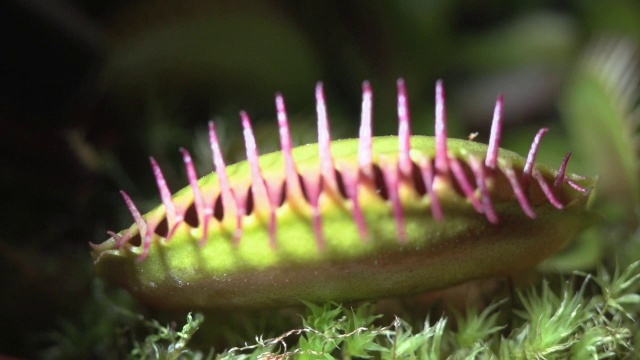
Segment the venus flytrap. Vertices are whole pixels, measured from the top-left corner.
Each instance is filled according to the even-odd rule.
[[[501,148],[504,97],[498,96],[488,145],[448,137],[444,87],[441,81],[436,82],[435,137],[418,136],[411,133],[408,97],[404,81],[398,80],[398,136],[372,137],[373,90],[364,82],[360,139],[332,140],[323,85],[317,84],[318,144],[293,147],[284,100],[280,93],[275,97],[282,151],[260,156],[248,113],[240,112],[248,160],[232,165],[226,165],[214,123],[208,126],[216,172],[198,179],[189,151],[181,149],[190,186],[172,194],[158,164],[152,157],[151,165],[163,203],[143,216],[126,192],[121,193],[135,223],[98,246],[92,244],[95,267],[101,276],[125,288],[144,302],[166,309],[257,308],[298,304],[303,300],[317,303],[349,301],[406,295],[447,287],[473,279],[509,275],[530,268],[566,245],[572,237],[591,222],[592,216],[585,208],[595,181],[567,172],[570,153],[565,156],[557,170],[535,162],[546,128],[537,133],[526,158]]]

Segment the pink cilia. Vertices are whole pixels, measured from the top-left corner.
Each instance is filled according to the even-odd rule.
[[[419,172],[427,195],[431,198],[431,210],[433,218],[438,221],[446,219],[434,186],[439,183],[456,183],[478,213],[484,214],[490,223],[497,224],[499,220],[487,188],[487,181],[497,169],[503,122],[503,95],[496,102],[487,152],[483,161],[473,156],[469,158],[469,165],[474,179],[470,180],[457,158],[449,156],[444,84],[440,80],[436,82],[435,159],[422,158],[415,162],[411,156],[411,131],[408,98],[404,79],[397,81],[398,93],[398,163],[379,165],[396,221],[398,239],[401,243],[406,241],[405,215],[399,193],[401,182],[411,181],[414,170]],[[251,196],[254,208],[265,209],[269,215],[269,235],[271,246],[275,249],[278,245],[276,209],[282,204],[283,186],[264,177],[259,161],[260,156],[248,114],[243,111],[241,117],[248,161],[251,169],[251,193],[237,193],[229,181],[214,122],[208,124],[214,164],[218,174],[220,191],[216,199],[204,199],[190,154],[184,149],[180,149],[185,164],[199,222],[204,223],[203,242],[207,241],[215,203],[221,201],[223,207],[235,207],[236,227],[233,237],[235,244],[243,237],[243,218],[248,215],[247,204]],[[319,249],[326,245],[319,199],[322,191],[340,192],[331,147],[329,122],[323,84],[319,82],[316,87],[316,107],[318,119],[318,135],[320,171],[314,176],[299,176],[293,154],[293,147],[284,99],[280,93],[275,96],[282,154],[285,161],[284,192],[305,198],[313,209],[313,227]],[[374,181],[372,122],[373,92],[370,85],[366,80],[363,84],[363,96],[358,147],[359,170],[340,173],[345,196],[353,202],[352,216],[364,241],[369,240],[369,231],[358,197],[359,184]],[[523,212],[532,219],[537,217],[526,195],[531,181],[537,182],[549,202],[559,210],[564,207],[556,195],[561,185],[567,183],[576,190],[584,193],[589,191],[565,175],[570,153],[565,157],[555,180],[550,186],[542,175],[534,171],[536,157],[542,138],[549,129],[543,128],[535,136],[520,179],[513,169],[507,169],[505,175]],[[157,162],[151,157],[151,164],[166,214],[166,240],[170,240],[185,218],[188,207],[174,204],[171,193]],[[143,239],[143,250],[140,261],[147,256],[154,234],[158,232],[159,221],[145,221],[129,196],[122,190],[123,198],[137,225]],[[119,235],[109,232],[120,247],[130,240],[133,234]]]

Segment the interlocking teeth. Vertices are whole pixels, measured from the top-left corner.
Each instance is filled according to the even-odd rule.
[[[411,158],[411,142],[412,138],[406,82],[400,78],[397,82],[398,147],[397,159],[386,158],[374,163],[372,123],[373,92],[368,81],[362,83],[363,92],[357,166],[338,169],[332,151],[329,120],[323,84],[317,83],[315,92],[318,127],[319,168],[317,172],[300,174],[294,157],[289,123],[283,96],[276,93],[275,100],[285,173],[280,180],[266,179],[259,161],[260,156],[249,116],[245,111],[240,113],[251,176],[248,189],[237,189],[230,181],[214,123],[209,121],[209,136],[214,166],[217,172],[218,187],[209,198],[200,186],[191,155],[187,150],[180,148],[193,196],[193,204],[198,224],[203,226],[201,245],[206,242],[210,234],[210,223],[231,216],[236,216],[232,242],[237,245],[241,240],[244,230],[244,218],[253,213],[268,217],[268,231],[271,247],[276,249],[278,245],[278,208],[285,202],[306,203],[310,208],[312,225],[318,247],[322,249],[326,246],[321,205],[321,194],[342,195],[351,205],[352,215],[360,236],[366,241],[371,236],[359,193],[363,186],[373,184],[380,187],[379,196],[388,201],[396,223],[399,243],[407,242],[405,208],[401,196],[401,186],[413,186],[422,195],[429,196],[432,218],[440,223],[445,217],[438,188],[454,185],[476,211],[484,215],[491,224],[499,223],[499,218],[491,196],[493,180],[500,173],[510,184],[515,198],[525,214],[532,219],[536,217],[528,195],[531,182],[535,181],[550,204],[559,209],[564,207],[560,199],[562,185],[566,183],[575,190],[584,193],[589,191],[565,175],[571,152],[566,155],[551,185],[534,166],[541,142],[548,129],[544,127],[536,134],[520,175],[510,164],[499,164],[499,153],[502,136],[504,97],[498,96],[494,110],[489,142],[484,160],[472,155],[461,158],[449,154],[444,82],[437,80],[435,88],[435,151],[432,159],[425,155],[417,159]],[[108,232],[120,248],[138,234],[142,242],[141,261],[148,255],[154,233],[170,241],[180,225],[194,223],[186,220],[188,207],[175,202],[158,163],[150,157],[151,164],[164,208],[164,217],[143,217],[127,193],[120,192],[138,228],[119,234]]]
[[[447,145],[448,134],[447,129],[447,118],[445,102],[445,92],[442,80],[438,80],[436,83],[436,93],[435,97],[436,101],[435,112],[436,113],[435,120],[435,137],[436,141],[435,150],[435,167],[437,171],[442,174],[448,174],[448,165],[449,161]]]
[[[487,153],[485,160],[485,166],[492,170],[496,169],[499,151],[500,146],[502,137],[503,117],[503,106],[504,100],[503,95],[499,95],[495,106],[490,135],[490,138],[488,146]]]
[[[523,189],[528,189],[536,159],[539,149],[541,141],[544,136],[548,131],[548,128],[543,128],[538,131],[531,145],[530,150],[528,154],[523,172],[520,182]]]
[[[369,241],[369,231],[360,202],[359,191],[360,186],[373,178],[373,153],[372,120],[373,93],[369,82],[365,81],[362,86],[363,90],[363,95],[361,115],[361,121],[359,133],[358,157],[359,165],[358,169],[354,171],[349,169],[343,173],[343,178],[347,195],[351,199],[353,208],[352,213],[361,238],[365,241]]]
[[[240,114],[242,121],[243,131],[246,148],[247,159],[250,163],[252,183],[251,189],[256,209],[266,207],[268,208],[269,216],[269,232],[270,244],[273,249],[277,248],[277,241],[276,234],[277,230],[276,209],[278,205],[279,196],[269,189],[262,173],[259,162],[259,154],[255,138],[250,120],[246,112],[242,111]]]
[[[242,236],[243,228],[243,219],[246,211],[246,201],[233,191],[230,184],[223,156],[221,150],[214,122],[210,121],[209,124],[209,135],[213,159],[216,171],[218,175],[219,182],[220,196],[222,200],[222,208],[236,208],[236,229],[233,236],[234,243],[238,244]]]

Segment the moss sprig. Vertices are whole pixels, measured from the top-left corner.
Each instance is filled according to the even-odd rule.
[[[378,325],[381,315],[375,315],[373,304],[367,304],[354,308],[333,304],[318,305],[307,303],[308,310],[300,328],[290,330],[275,338],[265,339],[258,337],[253,345],[232,348],[216,356],[217,360],[242,359],[411,359],[601,359],[610,358],[633,359],[638,348],[637,323],[640,307],[640,296],[636,293],[640,285],[640,260],[621,271],[617,270],[611,275],[602,268],[596,276],[580,273],[563,283],[557,291],[546,280],[539,289],[533,288],[519,293],[519,302],[512,310],[505,300],[493,303],[481,311],[471,308],[464,315],[454,312],[455,322],[444,316],[432,323],[428,318],[418,330],[405,320],[396,317],[390,324]]]

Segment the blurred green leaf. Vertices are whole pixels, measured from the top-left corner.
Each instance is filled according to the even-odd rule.
[[[579,172],[587,176],[600,175],[598,193],[606,205],[613,208],[622,207],[627,210],[623,212],[613,210],[610,214],[618,213],[629,220],[634,218],[632,211],[639,204],[640,192],[637,128],[640,123],[640,115],[638,111],[640,72],[636,47],[632,42],[624,39],[603,38],[593,43],[582,58],[565,90],[561,105],[563,120],[576,147],[576,155],[583,159],[580,163],[585,167]]]

